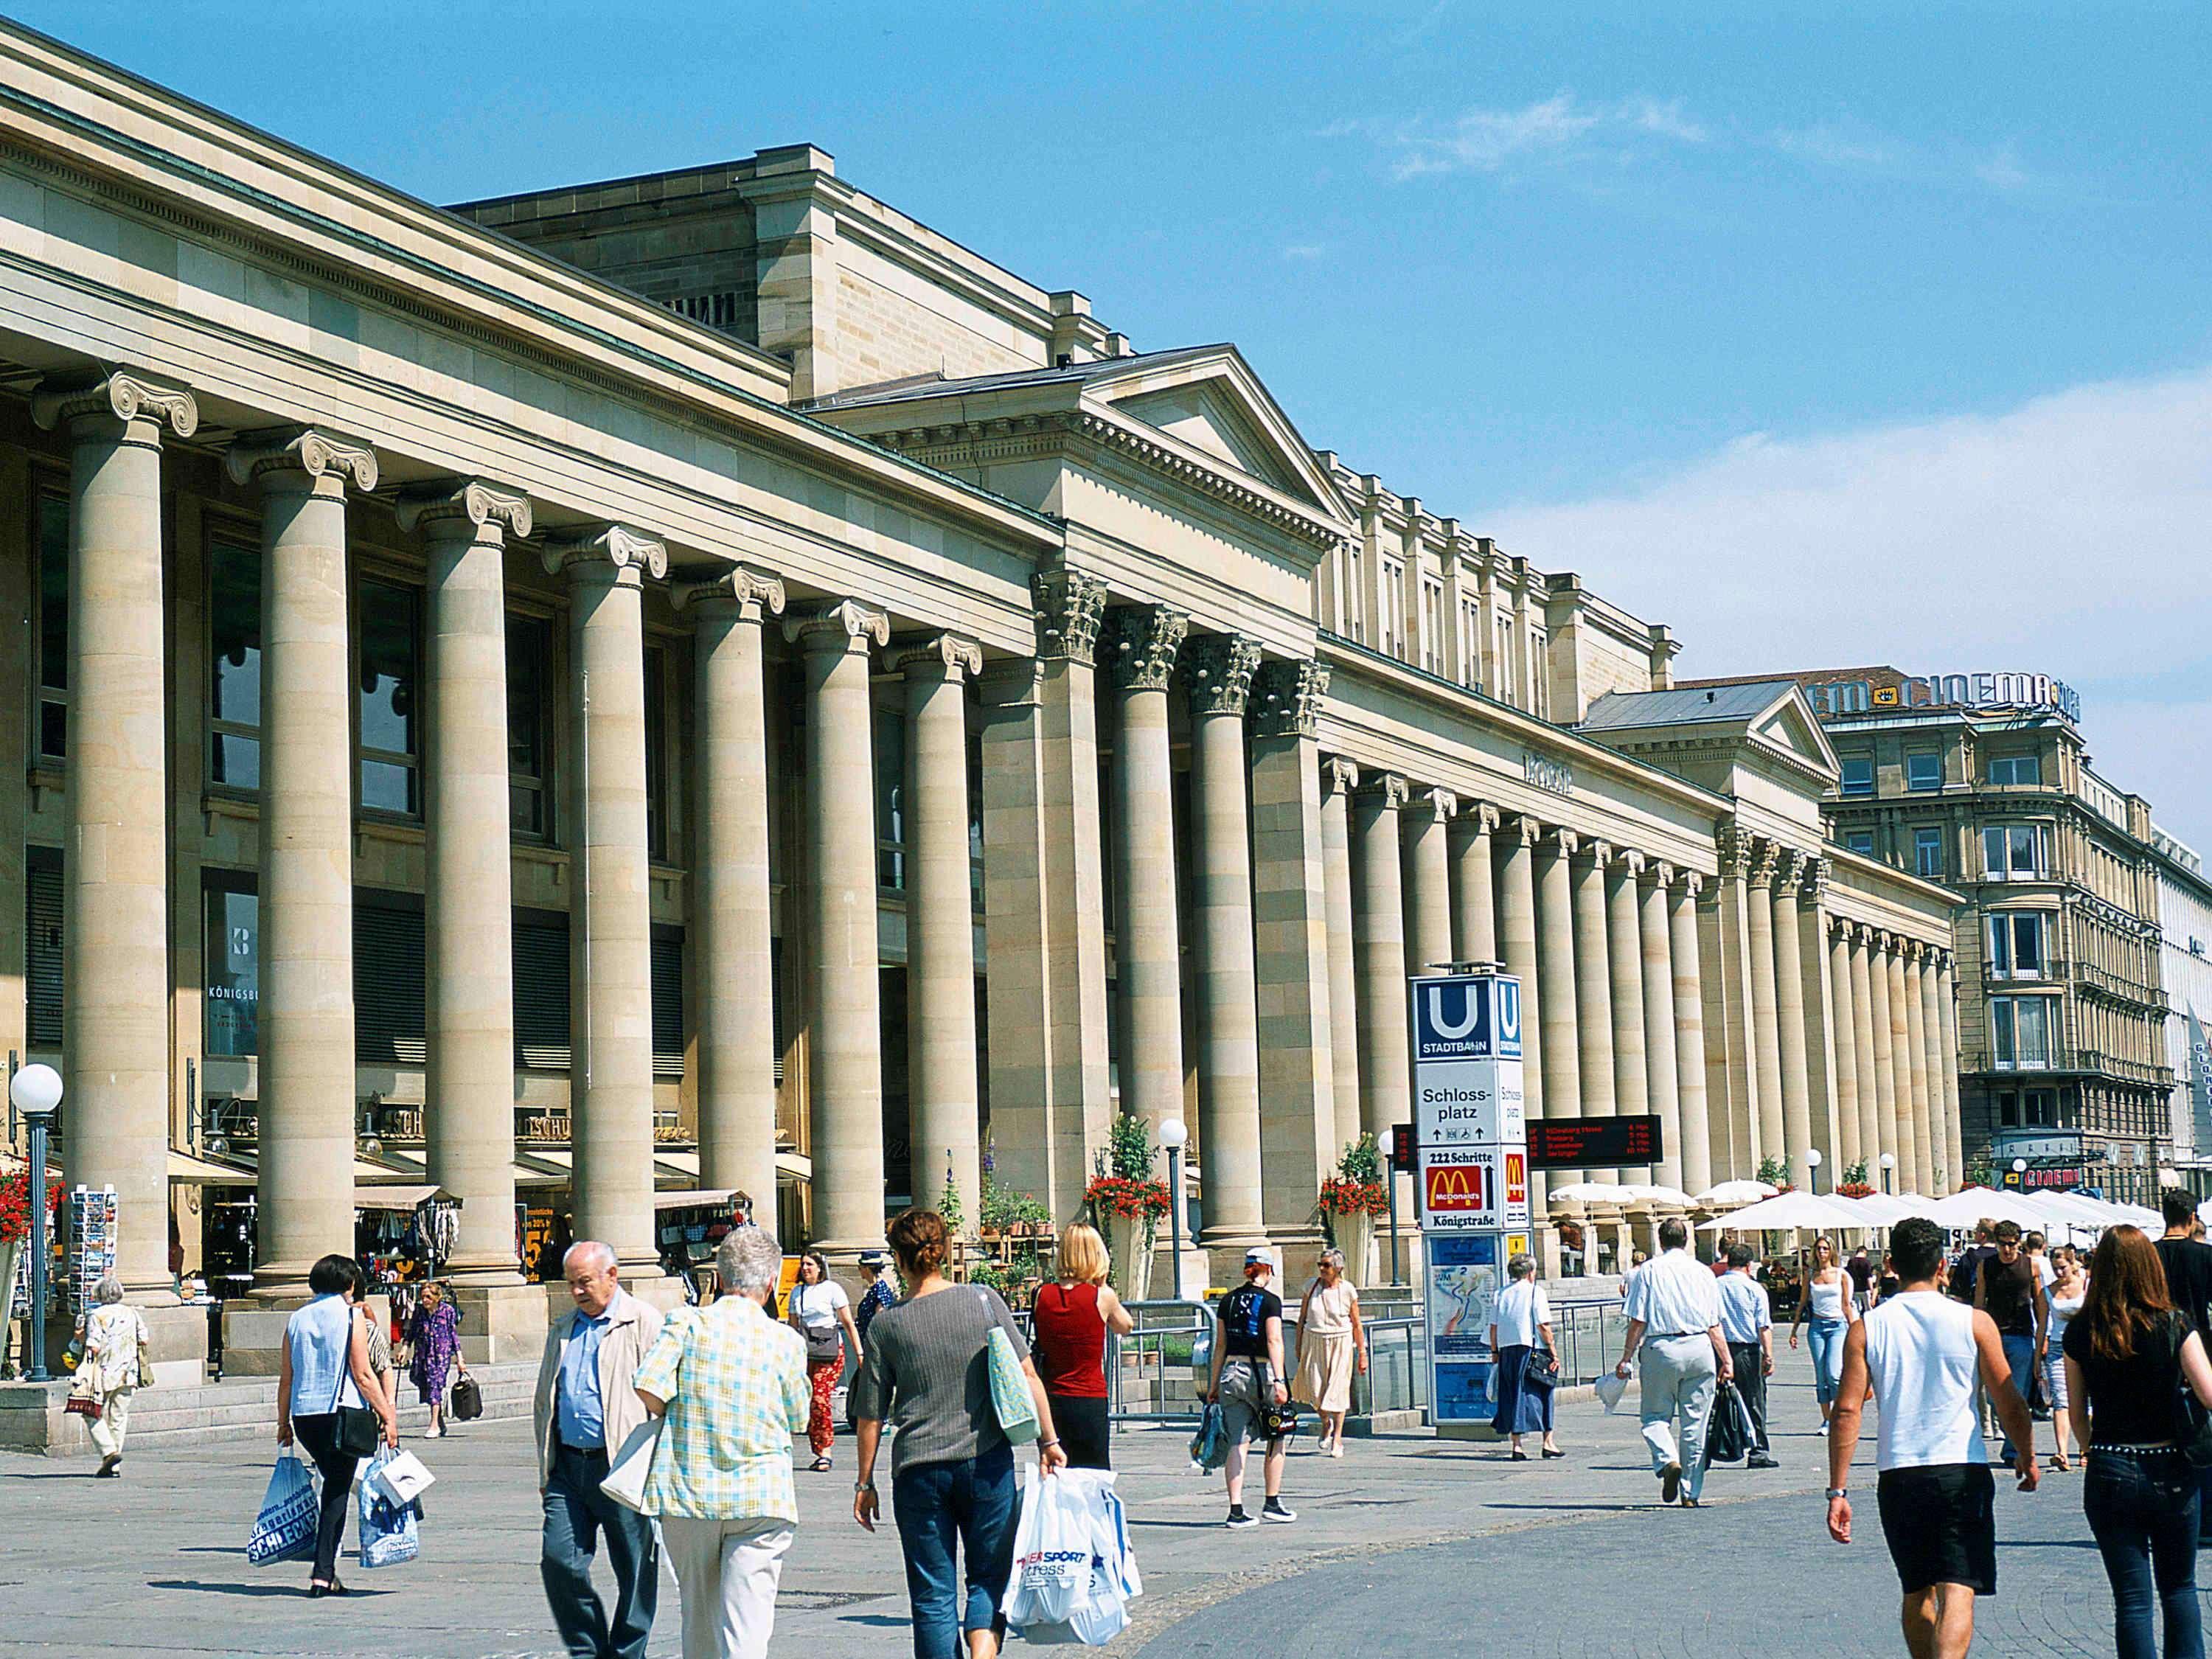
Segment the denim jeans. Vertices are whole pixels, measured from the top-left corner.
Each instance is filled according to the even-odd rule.
[[[999,1610],[1012,1572],[1018,1510],[1018,1494],[1012,1447],[1003,1445],[975,1458],[924,1464],[899,1471],[893,1482],[892,1505],[904,1556],[916,1659],[961,1659],[966,1631],[990,1630],[1004,1635]],[[966,1591],[963,1599],[956,1567],[956,1549],[965,1556]]]
[[[571,1659],[642,1659],[655,1617],[660,1564],[651,1520],[602,1497],[599,1489],[609,1469],[605,1450],[580,1451],[558,1447],[551,1480],[544,1490],[541,1575],[550,1607]],[[611,1620],[592,1579],[600,1531],[605,1531],[617,1594]]]
[[[2199,1603],[2194,1579],[2199,1509],[2197,1474],[2175,1448],[2133,1449],[2092,1447],[2084,1484],[2084,1510],[2102,1556],[2116,1603],[2116,1648],[2118,1659],[2159,1659],[2153,1604],[2163,1609],[2166,1659],[2204,1659]]]
[[[1839,1391],[1844,1343],[1849,1327],[1845,1320],[1814,1317],[1808,1324],[1808,1344],[1815,1370],[1816,1400],[1824,1406],[1832,1403]]]
[[[2031,1375],[2034,1362],[2034,1341],[2032,1336],[2002,1334],[2001,1341],[2009,1370],[2011,1386],[2019,1395],[2024,1407],[2028,1399],[2032,1384]],[[2003,1440],[2001,1455],[2002,1460],[2009,1465],[2014,1455],[2014,1447],[2007,1435]]]

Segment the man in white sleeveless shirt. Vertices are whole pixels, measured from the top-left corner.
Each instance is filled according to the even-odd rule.
[[[1900,1222],[1892,1232],[1891,1255],[1903,1287],[1850,1328],[1845,1340],[1841,1383],[1829,1430],[1828,1529],[1838,1543],[1852,1540],[1848,1478],[1869,1394],[1880,1405],[1877,1498],[1882,1528],[1903,1587],[1902,1626],[1911,1659],[1962,1659],[1972,1645],[1975,1597],[1996,1590],[1994,1486],[1982,1432],[1975,1387],[1978,1373],[2012,1447],[2023,1492],[2038,1485],[2032,1421],[2027,1404],[2010,1382],[2011,1370],[1996,1327],[1988,1314],[1951,1299],[1938,1289],[1943,1237],[1935,1223],[1917,1217]]]

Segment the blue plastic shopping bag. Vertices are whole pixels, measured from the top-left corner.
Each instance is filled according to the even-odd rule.
[[[386,1447],[377,1452],[360,1486],[358,1545],[361,1564],[365,1570],[398,1565],[416,1559],[419,1553],[419,1503],[394,1504],[381,1482],[374,1478],[380,1468],[396,1455]]]
[[[253,1527],[246,1554],[250,1565],[269,1565],[313,1554],[319,1502],[314,1480],[302,1460],[288,1451],[280,1454]]]

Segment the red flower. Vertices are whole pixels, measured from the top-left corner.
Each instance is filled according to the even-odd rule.
[[[1085,1191],[1085,1203],[1097,1216],[1131,1219],[1155,1218],[1167,1214],[1170,1197],[1165,1182],[1118,1176],[1100,1176],[1093,1179]]]
[[[0,1176],[0,1243],[21,1243],[28,1240],[31,1219],[28,1165],[12,1173]],[[58,1182],[49,1185],[47,1198],[50,1216],[59,1198],[62,1188]]]
[[[1328,1214],[1382,1216],[1389,1212],[1388,1189],[1380,1182],[1362,1182],[1338,1176],[1325,1178],[1319,1193],[1318,1208]]]

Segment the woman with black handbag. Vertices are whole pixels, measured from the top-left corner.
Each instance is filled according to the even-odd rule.
[[[2204,1659],[2200,1608],[2194,1578],[2200,1506],[2198,1470],[2212,1462],[2212,1362],[2188,1316],[2172,1307],[2160,1255],[2140,1229],[2124,1224],[2107,1230],[2095,1250],[2082,1309],[2069,1323],[2063,1340],[2068,1407],[2074,1432],[2087,1449],[2083,1505],[2114,1593],[2118,1659],[2157,1659],[2154,1604],[2163,1609],[2166,1659]]]
[[[368,1327],[354,1304],[359,1271],[348,1257],[333,1254],[320,1258],[310,1270],[307,1285],[314,1297],[289,1317],[280,1360],[277,1437],[279,1447],[290,1446],[295,1435],[322,1476],[316,1552],[308,1594],[311,1598],[349,1593],[336,1577],[335,1563],[351,1501],[351,1489],[359,1462],[374,1453],[379,1439],[397,1449],[397,1418],[370,1368]]]
[[[1497,1384],[1497,1407],[1492,1424],[1493,1431],[1510,1436],[1510,1461],[1528,1461],[1521,1443],[1525,1433],[1540,1433],[1543,1458],[1564,1457],[1554,1439],[1554,1389],[1559,1376],[1547,1298],[1534,1278],[1534,1261],[1528,1254],[1514,1255],[1508,1265],[1509,1285],[1495,1299],[1490,1332]]]
[[[790,1297],[789,1322],[805,1340],[812,1401],[807,1437],[816,1455],[811,1468],[817,1473],[830,1472],[834,1437],[832,1395],[845,1366],[848,1338],[857,1359],[862,1350],[848,1292],[830,1277],[826,1260],[819,1251],[809,1250],[800,1257],[798,1284]]]

